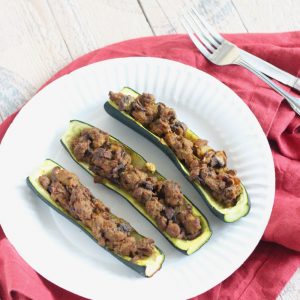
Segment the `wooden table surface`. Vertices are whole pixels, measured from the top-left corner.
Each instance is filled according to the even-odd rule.
[[[274,32],[300,30],[300,0],[151,0],[0,0],[0,122],[34,95],[38,88],[57,71],[76,58],[90,51],[108,44],[136,37],[177,33],[185,32],[178,20],[178,15],[182,11],[185,4],[194,3],[205,17],[218,31],[226,33],[251,32]],[[298,270],[277,299],[293,300],[300,299],[300,270]]]

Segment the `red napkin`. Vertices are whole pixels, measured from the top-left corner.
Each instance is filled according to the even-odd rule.
[[[275,299],[285,284],[300,265],[300,165],[300,120],[281,97],[249,72],[237,66],[218,67],[208,62],[197,50],[186,35],[170,35],[168,36],[150,37],[131,40],[108,46],[85,55],[74,61],[49,80],[46,84],[78,68],[94,62],[117,57],[140,56],[154,56],[179,61],[205,71],[219,79],[235,91],[251,109],[256,116],[269,140],[273,155],[276,173],[276,191],[275,202],[270,221],[263,235],[263,239],[248,259],[237,271],[224,281],[209,291],[194,298],[199,300],[210,299]],[[38,274],[24,262],[0,229],[0,298],[4,300],[9,299],[83,299],[51,283]],[[274,34],[249,34],[227,35],[228,39],[244,49],[270,62],[295,75],[300,74],[300,36],[300,32]],[[0,141],[4,135],[6,130],[16,115],[15,113],[0,125]]]

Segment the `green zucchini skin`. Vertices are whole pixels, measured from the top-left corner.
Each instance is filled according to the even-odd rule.
[[[155,247],[155,251],[154,255],[159,258],[159,264],[157,265],[155,270],[151,269],[150,263],[152,263],[151,258],[152,257],[141,260],[139,260],[139,264],[131,261],[122,256],[115,253],[106,247],[99,245],[96,238],[92,234],[90,230],[86,227],[79,221],[74,218],[65,210],[57,204],[55,205],[53,200],[51,201],[50,194],[48,197],[41,191],[44,190],[42,186],[38,186],[37,180],[33,176],[29,176],[25,179],[28,186],[43,202],[77,226],[102,248],[104,249],[120,261],[141,275],[145,277],[152,277],[156,272],[160,270],[164,261],[165,257],[164,253],[157,247]],[[53,167],[58,166],[62,168],[63,167],[51,159],[46,159],[41,168],[41,170],[50,165]],[[148,270],[150,266],[151,271],[147,270],[148,267]],[[134,234],[138,234],[136,230]],[[39,174],[44,174],[43,172]],[[143,236],[139,234],[141,237]]]
[[[227,223],[231,223],[236,221],[245,216],[249,213],[251,205],[249,197],[245,187],[241,184],[243,191],[240,197],[242,206],[239,207],[239,211],[235,212],[235,207],[229,208],[224,209],[217,205],[217,202],[212,196],[207,189],[206,189],[194,180],[190,179],[189,172],[178,159],[175,154],[171,149],[165,142],[165,141],[151,132],[141,124],[132,118],[130,115],[123,111],[120,111],[111,101],[107,101],[104,105],[104,110],[110,115],[127,126],[143,136],[154,144],[160,149],[170,158],[177,168],[184,176],[193,186],[200,195],[213,214],[221,220]],[[124,87],[121,91],[122,93],[127,94],[134,96],[140,95],[139,93],[132,89],[128,87]]]
[[[192,205],[194,213],[199,216],[201,224],[203,230],[200,236],[194,240],[186,242],[186,243],[190,242],[191,243],[190,247],[187,247],[182,240],[170,237],[167,233],[159,229],[154,220],[148,215],[144,209],[130,194],[125,191],[120,189],[113,183],[107,179],[103,179],[101,183],[108,188],[120,195],[145,217],[158,231],[160,231],[170,244],[184,254],[189,255],[195,252],[201,248],[210,238],[212,234],[209,224],[206,218],[192,203],[185,195],[185,200],[189,202]],[[65,133],[61,140],[62,145],[67,151],[75,162],[79,165],[93,177],[96,175],[88,168],[87,164],[81,162],[77,160],[73,154],[69,144],[70,135],[70,131],[74,130],[78,132],[78,128],[90,128],[95,127],[87,123],[77,120],[71,120],[69,128]],[[110,136],[114,141],[119,143],[129,151],[135,155],[135,160],[139,160],[140,166],[147,162],[142,156],[137,153],[132,149],[115,138]],[[160,178],[165,179],[161,174],[156,171],[154,175]]]

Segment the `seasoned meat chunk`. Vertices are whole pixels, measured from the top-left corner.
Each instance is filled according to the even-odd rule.
[[[60,182],[56,181],[55,181],[53,182],[52,182],[49,189],[50,189],[50,194],[54,201],[58,202],[62,207],[68,210],[68,201],[70,196],[68,191],[67,190]]]
[[[227,173],[220,175],[217,174],[215,170],[211,167],[207,167],[207,165],[203,165],[201,171],[201,176],[203,179],[205,184],[212,190],[214,197],[224,204],[226,203],[225,207],[233,206],[236,202],[236,198],[238,197],[241,192],[241,189],[239,179],[233,175]]]
[[[146,111],[143,109],[139,109],[137,106],[132,112],[132,114],[136,120],[142,124],[142,125],[146,125],[150,124],[153,120],[155,116],[155,111]]]
[[[208,144],[207,140],[197,139],[199,140],[194,141],[193,143],[194,149],[194,153],[198,158],[202,158],[205,154],[207,152],[210,150],[212,150],[208,145]]]
[[[153,191],[154,189],[154,187],[157,181],[157,178],[155,177],[148,177],[146,180],[140,183],[140,187],[142,187],[148,190]]]
[[[148,125],[149,124],[156,118],[158,110],[157,106],[154,101],[154,98],[149,94],[143,94],[136,99],[132,105],[132,109],[131,112],[135,119],[144,125]]]
[[[210,165],[214,168],[224,168],[226,166],[226,162],[227,158],[225,152],[223,151],[216,151],[212,157],[210,163]]]
[[[92,169],[96,174],[101,176],[105,178],[112,178],[114,173],[115,168],[118,166],[118,161],[114,160],[108,160],[104,158],[93,157],[92,161],[94,165],[94,166],[98,167]]]
[[[108,134],[96,128],[87,128],[82,130],[82,131],[78,137],[74,139],[71,146],[75,156],[78,160],[82,161],[86,161],[88,162],[93,151],[93,149],[95,149],[102,146],[103,145],[108,142]]]
[[[106,160],[111,160],[112,158],[112,153],[109,149],[101,148],[96,148],[93,153],[92,160],[91,160],[93,164],[97,166],[101,166],[102,162]]]
[[[104,233],[105,238],[114,242],[118,242],[122,241],[127,237],[127,233],[118,229],[115,223],[110,221],[111,220],[105,220],[104,223],[105,235]]]
[[[80,141],[78,140],[73,142],[73,151],[76,158],[80,161],[85,159],[86,158],[86,154],[90,152],[90,145],[91,141],[87,139],[86,140]]]
[[[171,124],[171,127],[170,125],[172,131],[178,135],[182,136],[186,133],[187,129],[187,128],[186,124],[177,120],[173,120],[175,121]]]
[[[134,118],[142,124],[146,125],[153,121],[157,114],[157,104],[155,103],[155,99],[153,95],[145,93],[141,95],[134,99],[130,96],[118,93],[109,92],[110,100],[114,101],[118,106],[120,110],[130,111]]]
[[[216,191],[219,190],[220,186],[220,180],[218,180],[218,177],[214,169],[211,168],[206,165],[202,165],[201,167],[200,174],[201,178],[203,179],[205,184],[211,189]]]
[[[148,256],[152,253],[154,246],[154,241],[151,239],[140,239],[137,243],[137,254],[140,256]]]
[[[82,185],[74,188],[72,190],[70,198],[70,204],[69,204],[72,208],[72,212],[81,220],[87,220],[91,219],[92,214],[94,210],[94,205],[92,196],[89,190],[83,186]]]
[[[229,187],[226,187],[225,191],[224,189],[224,193],[222,199],[226,205],[233,206],[230,204],[234,203],[235,205],[237,197],[239,196],[241,192],[241,188],[240,185],[233,185]]]
[[[91,159],[93,165],[91,169],[97,174],[105,178],[114,179],[119,179],[120,173],[124,169],[127,164],[131,162],[131,156],[119,146],[115,144],[111,144],[104,148],[99,148],[95,149]]]
[[[108,141],[109,137],[110,136],[106,133],[96,128],[85,128],[81,133],[82,136],[86,136],[85,135],[91,140],[91,144],[94,150],[95,149],[99,147],[100,147]]]
[[[48,176],[46,175],[41,176],[39,178],[39,182],[45,190],[48,190],[48,188],[51,182]]]
[[[94,200],[94,212],[97,214],[101,213],[103,214],[105,212],[110,212],[110,210],[102,201],[98,200]]]
[[[191,234],[192,235],[199,233],[200,229],[201,231],[201,226],[199,218],[195,217],[193,214],[189,213],[185,216],[185,219],[183,223],[185,229],[187,234]]]
[[[204,181],[206,185],[208,185],[211,189],[215,190],[219,190],[220,176],[218,176],[214,169],[206,165],[202,165],[201,168],[201,174],[200,174]],[[223,182],[221,188],[225,188],[225,182]]]
[[[61,169],[59,168],[55,173],[54,178],[63,184],[68,187],[75,187],[80,184],[79,183],[78,177],[74,174],[63,169]]]
[[[211,150],[207,151],[203,156],[201,161],[203,165],[204,164],[210,165],[213,157],[214,157],[215,153],[215,151],[214,150]]]
[[[147,179],[147,174],[134,167],[127,167],[120,175],[120,182],[121,184],[125,189],[130,191],[135,189],[136,186],[141,182],[145,181],[146,177]]]
[[[164,209],[164,205],[156,198],[152,198],[152,199],[146,202],[145,204],[145,208],[148,214],[155,219],[155,218],[160,216],[160,214],[163,210]]]
[[[125,166],[130,163],[131,163],[131,158],[130,154],[125,151],[121,146],[114,144],[112,144],[111,147],[111,149],[113,153],[113,159],[118,160],[121,165]]]
[[[97,160],[102,158],[107,159],[112,159],[113,154],[112,153],[110,149],[104,148],[99,148],[101,147],[94,149],[92,161],[95,165],[95,161],[97,161]]]
[[[130,233],[133,229],[131,225],[127,222],[123,220],[122,219],[122,223],[121,221],[118,225],[117,224],[118,230],[122,231],[126,233]]]
[[[182,203],[183,201],[183,196],[179,186],[176,182],[167,180],[164,183],[164,187],[163,189],[165,197],[164,198],[164,202],[169,206],[174,207]]]
[[[176,115],[174,110],[171,108],[162,103],[158,103],[158,115],[162,120],[169,121],[169,122],[174,120],[176,119]]]
[[[129,256],[134,257],[136,253],[137,251],[138,253],[138,249],[136,240],[132,237],[129,237],[125,239],[121,243],[119,242],[114,242],[114,246],[113,246],[116,252],[117,253],[124,256]],[[139,250],[142,252],[140,248]],[[150,253],[153,251],[149,251]],[[145,253],[142,254],[145,255]]]
[[[195,157],[194,156],[190,156],[192,157],[189,157],[187,164],[190,171],[190,178],[193,179],[199,179],[199,177],[200,171],[202,167],[201,161]]]
[[[166,231],[170,236],[175,238],[179,236],[180,234],[180,226],[178,224],[174,223],[171,221],[170,220],[166,228]]]
[[[184,160],[188,157],[193,154],[193,143],[189,140],[188,139],[181,136],[179,136],[172,132],[170,132],[166,134],[164,139],[170,148],[175,152],[177,156],[180,160]]]
[[[150,123],[149,127],[150,131],[157,135],[157,136],[162,137],[166,134],[171,131],[171,128],[169,122],[166,120],[160,118],[158,119],[157,119],[151,123]]]
[[[110,91],[109,94],[110,100],[112,100],[119,106],[120,110],[126,111],[130,111],[131,107],[131,105],[134,101],[134,99],[132,96],[128,95],[124,95],[121,93],[114,93]]]
[[[126,96],[123,96],[121,100],[119,105],[120,109],[126,111],[130,111],[132,103],[134,102],[134,98],[133,97],[129,95],[124,95]]]
[[[165,214],[167,219],[170,220],[172,219],[175,213],[175,210],[171,207],[166,207],[165,210]]]
[[[121,100],[125,95],[119,92],[115,92],[117,93],[110,91],[109,92],[109,98],[119,106],[119,104]]]
[[[141,93],[143,94],[139,96],[138,99],[141,103],[142,105],[146,106],[150,105],[155,104],[155,99],[154,95],[153,95],[149,93]]]
[[[99,158],[112,159],[113,155],[112,151],[110,149],[104,148],[98,148],[94,151],[93,155],[93,159]]]
[[[56,181],[56,175],[60,170],[61,168],[57,166],[58,167],[54,167],[51,172],[49,177],[51,180],[52,181]]]
[[[90,223],[90,227],[94,236],[97,238],[103,238],[102,231],[103,226],[105,221],[105,219],[101,213],[97,213],[99,214],[94,214],[92,219]]]
[[[144,203],[152,198],[152,194],[153,194],[151,190],[140,187],[137,187],[137,188],[133,190],[132,195],[134,198],[143,203]]]
[[[155,219],[158,225],[158,226],[161,230],[165,230],[167,226],[167,221],[168,221],[166,217],[160,215],[155,218]]]

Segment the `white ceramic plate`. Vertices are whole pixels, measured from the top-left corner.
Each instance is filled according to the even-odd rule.
[[[4,137],[1,147],[1,182],[0,198],[1,206],[1,223],[8,238],[28,264],[50,281],[77,294],[90,298],[101,298],[105,297],[128,299],[161,299],[162,294],[168,295],[168,299],[185,299],[204,292],[221,282],[237,269],[247,258],[260,240],[269,218],[274,198],[274,171],[271,153],[267,141],[259,124],[248,108],[234,92],[217,80],[207,74],[188,66],[172,61],[154,58],[126,58],[109,60],[93,64],[75,71],[53,82],[36,95],[20,112]],[[172,247],[159,233],[122,198],[104,187],[93,183],[92,178],[74,163],[62,147],[59,140],[66,128],[70,119],[80,119],[101,128],[115,136],[143,155],[147,160],[156,163],[162,174],[179,182],[184,192],[208,217],[213,233],[211,240],[202,248],[191,256],[185,256]],[[156,95],[158,99],[175,108],[179,118],[201,137],[208,140],[215,149],[225,149],[229,158],[229,166],[237,170],[250,196],[252,207],[248,216],[233,224],[227,224],[220,221],[209,212],[197,193],[173,165],[166,155],[145,139],[109,116],[103,108],[109,90],[118,91],[124,86],[129,86],[139,91],[147,91]],[[101,248],[75,226],[40,201],[26,185],[25,180],[45,158],[51,158],[77,174],[95,195],[111,207],[114,213],[128,220],[140,232],[155,239],[156,243],[167,255],[162,269],[152,278],[143,278],[117,260]]]

